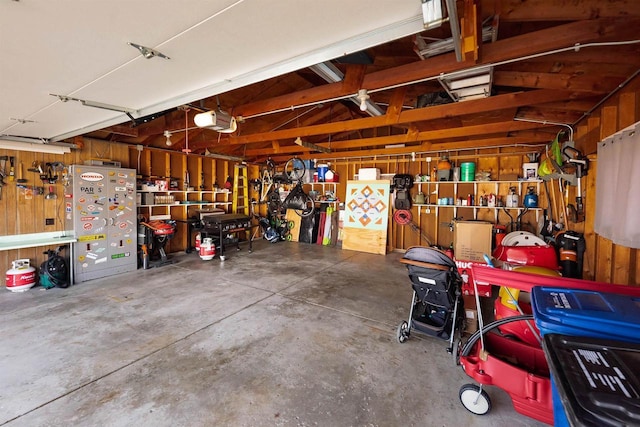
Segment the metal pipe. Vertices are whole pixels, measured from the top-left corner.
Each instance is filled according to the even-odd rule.
[[[551,125],[562,126],[568,128],[570,133],[570,141],[574,142],[573,135],[574,137],[574,132],[572,126],[568,124],[556,122],[553,122],[545,120],[540,120],[532,119],[520,118],[516,117],[513,121],[518,121],[535,123],[539,123],[545,125]]]

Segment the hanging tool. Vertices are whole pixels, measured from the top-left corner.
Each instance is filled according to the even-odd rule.
[[[575,173],[577,184],[576,205],[575,207],[577,219],[576,223],[584,221],[584,207],[582,195],[582,191],[581,178],[587,175],[589,165],[589,161],[583,153],[575,148],[571,147],[565,147],[563,150],[563,154],[568,157],[568,163],[573,164],[576,169]]]
[[[0,156],[0,201],[2,197],[2,187],[6,184],[4,180],[6,176],[6,172],[5,168],[7,159],[8,161],[8,156]]]
[[[15,173],[15,157],[12,156],[9,158],[10,164],[9,180],[10,182],[14,181]]]
[[[28,180],[24,179],[23,174],[23,167],[22,162],[20,162],[19,167],[19,178],[15,181],[18,183],[23,184],[28,182]]]
[[[57,195],[54,192],[53,187],[51,184],[49,187],[49,192],[45,197],[45,199],[52,200],[53,200],[57,199]]]

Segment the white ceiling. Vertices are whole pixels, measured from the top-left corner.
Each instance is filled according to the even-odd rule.
[[[51,93],[137,110],[133,117],[140,117],[227,91],[422,31],[421,0],[220,0],[198,1],[161,0],[18,0],[0,0],[0,139],[8,135],[59,140],[127,121],[128,117],[122,113],[85,106],[75,101],[62,102]],[[172,59],[144,58],[128,41],[158,50]]]

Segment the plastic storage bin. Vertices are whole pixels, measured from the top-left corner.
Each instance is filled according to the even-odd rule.
[[[535,322],[542,335],[549,333],[577,336],[584,336],[640,343],[640,298],[609,293],[584,290],[543,287],[533,287],[531,301]]]
[[[547,335],[556,334],[578,337],[594,338],[640,344],[640,298],[631,296],[584,290],[542,287],[534,287],[531,294],[531,304],[536,325],[546,341]],[[564,407],[556,383],[562,381],[552,375],[552,390],[554,414],[554,425],[558,427],[570,426],[566,413],[572,409]]]
[[[552,334],[547,334],[544,338],[544,348],[556,389],[568,421],[571,426],[623,426],[640,425],[640,387],[638,367],[640,363],[640,345],[626,342]]]

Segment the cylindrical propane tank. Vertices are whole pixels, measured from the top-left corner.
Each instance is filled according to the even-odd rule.
[[[195,237],[195,249],[199,254],[201,243],[201,233],[197,233]]]
[[[537,208],[538,206],[538,196],[535,192],[535,188],[530,186],[529,188],[528,186],[528,191],[524,198],[523,205],[528,208]]]
[[[201,242],[199,251],[199,255],[202,260],[210,260],[214,258],[215,254],[215,246],[212,238],[206,237]]]
[[[22,292],[27,290],[34,286],[37,282],[36,269],[30,266],[30,259],[20,259],[12,261],[12,268],[6,272],[6,288],[13,292]]]

